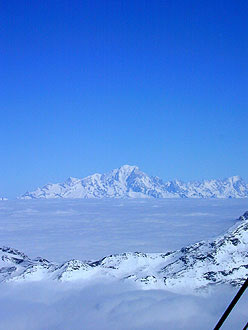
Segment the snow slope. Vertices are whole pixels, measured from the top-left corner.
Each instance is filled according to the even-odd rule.
[[[27,192],[19,198],[21,199],[58,198],[243,198],[248,197],[248,185],[239,176],[235,176],[222,180],[209,180],[189,182],[187,183],[177,180],[164,182],[157,177],[149,176],[143,172],[136,166],[125,165],[113,170],[109,173],[105,174],[94,174],[83,179],[79,179],[70,177],[64,183],[48,184],[41,188],[39,188],[32,192]]]
[[[165,289],[176,292],[181,290],[190,292],[208,287],[209,285],[225,283],[230,284],[234,286],[241,285],[248,276],[248,211],[238,219],[238,221],[226,234],[219,237],[212,241],[202,241],[175,251],[169,251],[165,253],[139,253],[139,252],[111,255],[97,261],[90,261],[70,260],[64,263],[60,264],[53,263],[43,258],[38,258],[32,259],[17,250],[7,247],[0,248],[0,282],[55,280],[64,282],[73,281],[80,281],[84,282],[90,280],[105,282],[113,280],[130,281],[142,289]]]

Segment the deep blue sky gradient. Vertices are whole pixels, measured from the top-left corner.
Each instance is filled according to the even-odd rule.
[[[97,172],[105,172],[124,164],[135,164],[149,174],[159,176],[164,179],[178,178],[185,180],[208,178],[221,178],[238,174],[247,180],[248,142],[247,116],[248,93],[248,1],[188,1],[100,0],[71,1],[61,0],[11,1],[3,0],[0,5],[1,48],[0,53],[1,74],[0,87],[1,112],[0,131],[0,194],[13,197],[47,183],[64,181],[68,176],[81,177]]]

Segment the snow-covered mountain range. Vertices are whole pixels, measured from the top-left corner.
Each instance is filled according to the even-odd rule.
[[[127,253],[111,255],[97,261],[89,261],[71,260],[61,264],[52,263],[43,258],[32,259],[17,250],[7,247],[0,248],[0,282],[13,282],[52,280],[56,280],[60,282],[77,281],[85,282],[90,280],[99,281],[109,281],[113,280],[130,281],[140,288],[147,289],[165,289],[173,291],[192,291],[204,289],[214,284],[229,284],[235,286],[241,285],[248,276],[248,211],[238,219],[238,221],[226,234],[217,238],[213,241],[202,241],[175,251],[170,251],[163,253]]]
[[[41,188],[39,188],[32,192],[27,192],[19,198],[21,199],[58,198],[150,198],[148,197],[157,198],[243,198],[248,197],[248,185],[239,176],[235,176],[221,180],[208,180],[187,182],[187,183],[177,180],[164,182],[158,177],[149,176],[143,172],[136,166],[125,165],[113,170],[109,173],[105,174],[94,174],[83,179],[71,178],[67,179],[64,183],[48,184]]]

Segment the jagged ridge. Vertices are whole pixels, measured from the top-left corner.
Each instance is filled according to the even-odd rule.
[[[64,183],[48,184],[32,192],[27,192],[19,198],[24,199],[57,198],[150,198],[239,198],[243,198],[248,197],[248,185],[240,177],[236,176],[221,180],[211,180],[197,181],[185,183],[178,180],[164,182],[157,177],[149,176],[143,172],[136,166],[124,165],[118,169],[114,169],[110,173],[104,174],[95,174],[82,179],[72,178],[67,179]]]
[[[135,282],[140,288],[153,289],[166,289],[174,291],[182,290],[192,291],[208,287],[209,285],[225,283],[235,286],[242,284],[248,275],[248,212],[246,212],[238,219],[238,223],[234,226],[223,236],[221,236],[211,242],[202,241],[175,251],[170,251],[166,253],[126,253],[109,256],[94,262],[75,260],[71,260],[61,264],[52,263],[43,258],[32,259],[17,250],[6,247],[0,248],[0,281],[37,281],[44,280],[73,281],[77,280],[84,281],[94,279],[104,281],[115,279]]]

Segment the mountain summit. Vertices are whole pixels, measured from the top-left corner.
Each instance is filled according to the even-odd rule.
[[[41,188],[39,188],[32,192],[27,192],[19,198],[21,199],[58,198],[243,198],[248,197],[248,185],[239,176],[235,176],[221,180],[206,180],[200,181],[184,182],[177,180],[169,181],[165,182],[157,177],[149,176],[140,170],[137,166],[124,165],[105,174],[99,174],[97,173],[82,179],[69,177],[64,183],[48,184]]]

